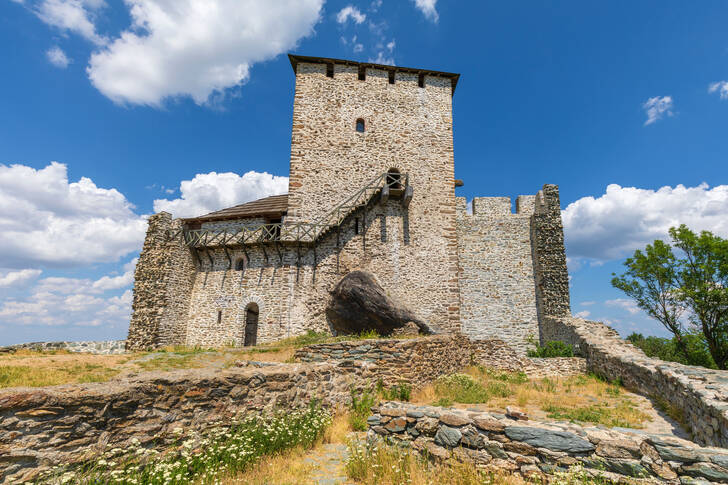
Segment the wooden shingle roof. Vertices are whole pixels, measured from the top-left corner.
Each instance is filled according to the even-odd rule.
[[[279,218],[286,214],[288,206],[288,194],[282,194],[263,198],[210,213],[199,217],[184,219],[185,223],[206,222],[223,220],[253,218],[258,217]]]

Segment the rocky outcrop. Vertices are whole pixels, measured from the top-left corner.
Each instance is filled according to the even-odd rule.
[[[403,327],[410,322],[415,323],[423,334],[439,333],[421,320],[412,312],[388,296],[383,288],[379,285],[371,274],[363,271],[354,271],[344,276],[331,293],[331,298],[326,310],[326,315],[330,324],[338,334],[355,334],[373,330],[382,335],[389,335],[395,330]]]
[[[43,352],[58,350],[72,352],[98,354],[106,355],[121,354],[125,353],[126,340],[111,340],[107,341],[67,341],[45,342],[35,342],[13,345],[4,347],[0,347],[0,354],[7,353],[14,353],[20,350],[42,351]]]
[[[513,420],[501,414],[386,402],[372,409],[374,413],[368,420],[370,440],[383,439],[390,443],[405,444],[438,460],[455,459],[472,463],[493,472],[514,471],[526,477],[541,478],[579,464],[591,475],[601,475],[616,482],[625,483],[637,478],[643,483],[706,484],[711,482],[728,483],[728,449],[701,447],[691,442],[670,436],[646,434],[638,431],[583,426],[564,422],[541,422]]]

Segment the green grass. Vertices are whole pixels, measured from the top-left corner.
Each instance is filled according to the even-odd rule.
[[[439,402],[455,402],[468,404],[473,403],[482,403],[487,402],[490,396],[489,392],[482,384],[466,374],[452,374],[452,375],[441,377],[436,380],[434,384],[435,392],[439,398]]]
[[[543,346],[536,344],[536,349],[530,349],[527,353],[528,357],[548,358],[561,357],[573,357],[574,355],[573,346],[560,341],[549,341]]]
[[[633,427],[636,420],[633,416],[641,414],[641,412],[628,403],[624,402],[614,407],[597,404],[587,406],[570,408],[554,405],[548,406],[544,409],[548,414],[549,418],[560,420],[566,420],[574,422],[601,424],[610,427],[622,427],[629,428]]]
[[[296,447],[309,448],[322,438],[325,430],[331,423],[331,416],[318,406],[312,406],[305,410],[284,412],[268,417],[252,416],[228,425],[215,424],[201,437],[195,437],[194,433],[181,434],[177,445],[161,453],[140,447],[138,441],[127,450],[113,449],[106,452],[100,458],[73,469],[57,467],[36,482],[42,484],[66,483],[70,484],[149,485],[196,483],[204,485],[218,483],[222,479],[243,471],[263,457]]]

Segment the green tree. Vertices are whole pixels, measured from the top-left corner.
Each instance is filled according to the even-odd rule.
[[[678,350],[684,358],[688,358],[687,345],[684,338],[685,332],[682,317],[686,309],[680,290],[682,284],[678,265],[678,261],[669,245],[660,240],[655,240],[652,245],[648,244],[644,251],[636,250],[633,257],[627,259],[624,264],[627,269],[625,273],[619,276],[614,275],[611,282],[614,287],[620,289],[637,303],[638,307],[657,320],[674,336]]]
[[[619,276],[613,275],[612,285],[634,299],[646,313],[659,321],[673,334],[677,350],[687,362],[693,363],[695,352],[688,349],[694,347],[693,341],[689,347],[683,317],[687,317],[693,329],[701,334],[712,358],[718,368],[725,369],[728,364],[728,241],[705,231],[697,235],[685,225],[669,230],[673,246],[679,250],[678,257],[673,251],[673,247],[659,240],[647,246],[644,252],[637,250],[633,256],[625,261],[626,272]]]
[[[680,273],[682,282],[681,297],[689,306],[691,322],[702,331],[708,346],[710,353],[719,369],[725,369],[728,362],[728,241],[703,230],[698,236],[682,224],[679,228],[670,228],[670,234],[674,245],[681,250],[684,256],[680,261]]]

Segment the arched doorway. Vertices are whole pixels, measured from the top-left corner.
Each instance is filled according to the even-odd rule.
[[[256,346],[259,311],[259,306],[255,303],[251,303],[246,307],[245,316],[244,345],[245,346]]]

